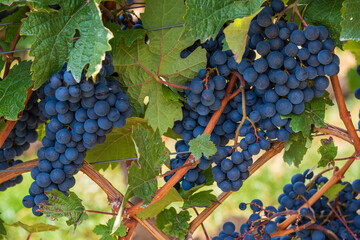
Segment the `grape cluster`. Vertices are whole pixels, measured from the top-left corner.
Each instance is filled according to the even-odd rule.
[[[214,112],[220,108],[221,102],[225,95],[225,87],[228,82],[231,71],[236,71],[243,76],[245,83],[245,103],[240,93],[228,103],[218,121],[211,136],[211,140],[219,147],[225,147],[230,140],[235,138],[238,125],[246,111],[246,119],[239,130],[240,141],[238,146],[241,150],[239,164],[232,161],[231,152],[218,161],[213,160],[217,165],[215,169],[217,175],[214,179],[223,191],[236,190],[238,185],[231,187],[231,183],[246,179],[252,158],[259,153],[261,149],[266,150],[270,148],[270,140],[287,141],[293,131],[290,125],[291,119],[285,119],[281,117],[291,114],[299,115],[304,112],[306,103],[323,96],[330,80],[325,76],[335,76],[339,70],[339,58],[333,53],[335,46],[334,42],[328,38],[328,30],[323,26],[318,27],[310,25],[301,30],[295,22],[288,22],[282,17],[273,24],[273,16],[286,8],[281,0],[273,0],[270,6],[264,6],[263,10],[252,20],[248,31],[249,39],[240,63],[236,62],[231,50],[223,51],[223,42],[225,36],[222,28],[215,39],[211,39],[202,44],[197,41],[191,46],[181,52],[181,57],[186,57],[199,46],[205,48],[207,52],[207,69],[201,69],[193,80],[186,85],[191,88],[181,95],[186,98],[183,109],[183,119],[174,123],[173,132],[181,134],[185,145],[192,139],[203,133]],[[177,159],[172,166],[179,166],[182,161]],[[243,84],[238,80],[236,84],[236,89]]]
[[[247,59],[243,59],[238,66],[238,70],[243,76],[245,80],[254,90],[257,95],[262,98],[262,102],[255,111],[259,112],[262,117],[255,119],[254,117],[251,121],[258,122],[260,128],[264,129],[268,138],[283,141],[287,140],[292,130],[285,126],[289,125],[290,119],[282,119],[279,115],[300,114],[304,111],[306,102],[310,102],[315,97],[322,97],[329,84],[329,79],[324,75],[333,76],[339,72],[339,58],[333,52],[335,48],[334,42],[328,38],[328,30],[323,26],[318,27],[310,25],[303,29],[299,29],[298,25],[294,22],[287,22],[281,18],[276,24],[272,23],[272,16],[285,8],[279,1],[273,1],[271,7],[266,6],[251,22],[248,34],[250,38],[248,42],[249,51],[255,51],[260,57],[251,61]],[[267,124],[267,119],[270,119],[272,124]]]
[[[82,167],[86,155],[86,151],[105,141],[106,135],[112,131],[113,127],[120,128],[124,126],[132,111],[129,103],[127,94],[121,91],[119,81],[104,78],[114,73],[114,68],[112,61],[112,56],[107,54],[100,72],[97,76],[94,84],[92,79],[88,80],[84,76],[78,84],[71,73],[64,70],[51,76],[48,82],[43,89],[46,98],[40,102],[40,108],[44,115],[50,120],[46,125],[46,134],[42,141],[43,147],[39,149],[37,153],[39,160],[39,165],[31,170],[31,177],[35,180],[31,185],[29,191],[30,195],[26,196],[23,200],[24,207],[32,208],[34,215],[39,216],[41,215],[38,204],[49,198],[43,193],[55,189],[65,193],[74,186],[75,182],[74,176]]]
[[[305,239],[317,239],[321,240],[330,238],[326,235],[326,231],[330,231],[340,239],[356,239],[352,236],[360,237],[360,214],[357,212],[360,208],[360,201],[358,197],[360,192],[360,179],[355,180],[352,184],[345,182],[341,183],[344,187],[333,200],[329,200],[325,195],[319,199],[309,208],[301,208],[318,190],[322,185],[328,181],[326,177],[319,175],[314,178],[314,173],[307,170],[302,174],[296,174],[291,179],[291,183],[287,184],[283,187],[283,192],[278,199],[280,205],[277,209],[273,206],[263,207],[262,200],[256,199],[247,204],[243,202],[239,205],[240,210],[245,210],[248,204],[253,212],[248,219],[246,223],[242,224],[239,232],[235,232],[235,225],[230,222],[224,224],[223,229],[217,237],[213,238],[217,240],[224,239],[244,239],[248,240],[255,239],[272,239],[276,240]],[[291,224],[290,228],[299,227],[299,231],[280,237],[271,237],[278,229],[277,225],[286,219],[287,212],[294,210],[299,214],[298,219]],[[305,184],[306,179],[310,181],[306,186]]]
[[[39,92],[34,92],[31,96],[22,113],[20,118],[17,122],[14,127],[9,134],[4,143],[0,149],[0,170],[4,170],[12,166],[22,162],[23,161],[18,160],[14,161],[15,157],[22,155],[24,151],[29,150],[30,144],[36,141],[38,137],[38,134],[36,130],[39,124],[44,123],[44,118],[41,114],[39,110],[38,104]],[[19,176],[0,184],[0,191],[5,191],[9,187],[15,186],[16,184],[21,183],[23,178],[20,174]]]

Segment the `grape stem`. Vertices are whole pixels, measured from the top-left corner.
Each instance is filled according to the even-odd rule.
[[[301,15],[299,11],[297,6],[293,9],[295,9],[295,12],[301,21],[301,23],[304,25],[305,29],[308,25],[304,19]]]
[[[354,158],[356,158],[354,155],[349,157],[343,158],[337,158],[333,160],[335,161],[341,161],[348,160]]]
[[[246,116],[246,104],[244,87],[242,86],[241,85],[240,89],[242,96],[242,114],[243,112],[242,118],[236,130],[234,141],[233,150],[235,150],[237,148],[239,135],[240,129],[243,125],[247,117]]]
[[[207,232],[203,223],[201,223],[201,226],[203,230],[205,237],[206,240],[210,240],[209,236],[208,236]],[[196,208],[194,206],[193,209],[195,212],[198,217],[199,215],[199,214]]]
[[[245,235],[249,233],[251,234],[255,230],[260,227],[266,225],[266,223],[267,223],[273,219],[274,219],[279,216],[294,215],[295,215],[299,216],[299,212],[296,210],[286,210],[288,211],[278,212],[274,214],[270,216],[272,217],[262,218],[253,222],[251,225],[250,229],[243,234],[241,235],[240,239],[244,239]],[[260,239],[262,237],[256,237],[256,239]],[[252,203],[253,204],[259,207],[260,207],[259,205]],[[258,224],[252,224],[254,223],[260,223]],[[260,208],[263,210],[264,210],[262,207]],[[258,235],[260,234],[255,234]],[[265,211],[267,211],[266,209]]]
[[[294,21],[295,13],[297,6],[297,1],[296,1],[292,11],[291,19],[292,23]]]
[[[244,89],[246,84],[244,79],[243,77],[240,73],[236,72],[235,73],[235,74],[240,81],[241,86],[239,88],[237,91],[240,91],[242,95],[242,111],[243,115],[240,123],[239,124],[238,128],[236,129],[234,141],[233,150],[236,149],[238,143],[237,143],[239,135],[240,128],[241,128],[246,119],[246,104],[245,106],[246,101],[245,96],[245,91]]]
[[[273,236],[271,237],[276,236],[281,236],[288,235],[292,233],[294,233],[307,228],[314,223],[311,222],[311,221],[303,225],[299,226],[295,226],[289,229],[282,230],[278,230],[277,232],[270,236]],[[297,218],[296,214],[295,216],[290,216],[296,218]]]
[[[296,0],[296,2],[290,5],[285,8],[279,13],[274,16],[280,18],[287,12],[287,11],[294,7],[297,2]]]

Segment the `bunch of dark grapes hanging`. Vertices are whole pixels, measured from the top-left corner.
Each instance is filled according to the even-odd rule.
[[[314,177],[314,173],[307,170],[302,174],[296,174],[291,179],[291,183],[287,184],[283,187],[283,193],[278,197],[279,207],[269,206],[264,207],[262,201],[258,199],[254,199],[251,203],[239,203],[240,210],[245,210],[248,206],[253,212],[249,217],[246,222],[241,225],[239,231],[236,231],[235,223],[227,222],[223,225],[223,230],[213,240],[220,240],[243,239],[248,240],[261,239],[266,240],[271,239],[275,240],[308,239],[322,240],[339,238],[338,239],[353,239],[360,237],[360,216],[358,212],[360,205],[359,195],[360,191],[360,178],[351,183],[347,182],[341,182],[343,188],[332,200],[323,195],[309,208],[308,200],[316,194],[321,186],[328,182],[328,178],[320,175]],[[290,224],[289,228],[299,229],[280,237],[270,236],[278,232],[278,225],[286,220],[286,216],[298,214],[298,218]]]
[[[74,176],[82,167],[86,155],[86,151],[95,147],[96,145],[104,143],[107,134],[111,132],[113,128],[120,128],[124,126],[132,111],[129,103],[127,94],[121,91],[119,82],[110,78],[114,71],[114,67],[112,64],[112,56],[106,53],[106,57],[103,62],[103,66],[94,83],[92,79],[87,80],[84,76],[78,84],[72,74],[64,70],[51,76],[44,88],[45,99],[40,102],[40,109],[49,120],[45,128],[46,134],[42,141],[43,147],[39,149],[37,153],[39,160],[38,166],[33,168],[31,172],[31,177],[35,180],[31,185],[28,196],[23,199],[23,203],[25,207],[32,208],[34,215],[39,216],[42,214],[38,209],[41,202],[48,199],[44,193],[55,189],[65,193],[74,186],[75,182]]]
[[[11,131],[3,144],[0,149],[0,170],[5,170],[10,167],[23,162],[20,160],[13,160],[17,157],[22,155],[25,151],[29,149],[31,143],[35,142],[38,138],[38,134],[36,130],[38,127],[38,125],[45,122],[45,117],[41,115],[38,105],[38,99],[42,97],[41,91],[37,91],[32,94],[25,107],[24,111],[21,112],[21,116],[18,120],[14,127]],[[23,178],[22,175],[20,175],[0,184],[0,191],[5,191],[6,189],[22,182]]]
[[[252,164],[252,157],[270,148],[270,141],[277,141],[286,142],[293,131],[290,125],[291,121],[291,114],[298,115],[303,113],[307,104],[315,98],[323,98],[329,83],[328,76],[335,76],[339,71],[339,57],[334,54],[335,44],[329,37],[328,30],[323,26],[313,26],[299,27],[297,23],[291,21],[287,22],[283,17],[273,17],[285,9],[285,5],[279,0],[274,0],[270,6],[265,6],[251,22],[248,33],[249,38],[241,62],[237,63],[231,50],[223,51],[223,41],[225,37],[222,28],[215,39],[211,39],[202,44],[198,41],[180,53],[184,59],[200,46],[207,50],[207,68],[199,71],[197,76],[186,85],[191,89],[180,94],[187,99],[183,109],[183,119],[174,123],[173,132],[182,135],[183,142],[177,143],[178,149],[188,151],[188,142],[192,139],[203,133],[214,112],[220,108],[222,100],[225,96],[225,88],[230,79],[231,72],[238,72],[241,76],[243,81],[238,80],[235,85],[235,92],[241,85],[244,89],[244,103],[242,92],[232,99],[224,109],[211,135],[211,140],[218,147],[218,151],[228,152],[228,154],[217,154],[220,158],[213,156],[208,160],[202,160],[204,166],[210,167],[213,161],[217,165],[213,171],[214,179],[223,191],[236,191],[241,187],[240,180],[245,180],[249,175],[249,168]],[[239,145],[234,146],[232,151],[221,149],[226,146],[229,141],[235,138],[237,132],[240,137]],[[173,158],[171,168],[180,166],[186,161],[184,154]],[[195,186],[197,180],[194,176],[190,182],[185,182],[186,189]],[[190,170],[201,172],[200,168],[196,167]],[[240,127],[239,124],[244,116],[246,118]],[[236,158],[231,156],[236,151]],[[237,152],[238,147],[241,151]]]

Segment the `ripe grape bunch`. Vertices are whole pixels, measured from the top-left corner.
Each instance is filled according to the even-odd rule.
[[[278,198],[280,205],[278,208],[271,206],[263,207],[262,200],[256,199],[247,204],[243,202],[239,205],[240,210],[245,210],[249,204],[253,212],[245,223],[241,225],[239,232],[235,232],[235,225],[231,222],[226,222],[223,226],[223,230],[213,240],[219,240],[244,239],[248,240],[259,239],[287,240],[294,239],[314,239],[318,240],[333,239],[353,239],[360,237],[360,214],[357,212],[360,207],[359,192],[360,194],[360,179],[355,180],[351,185],[349,182],[341,182],[343,188],[332,200],[323,195],[309,208],[304,207],[309,199],[316,194],[319,188],[328,181],[328,178],[320,175],[314,177],[314,173],[307,170],[302,174],[297,174],[292,177],[291,182],[283,187],[283,192]],[[270,237],[278,231],[278,224],[285,220],[287,215],[293,215],[298,214],[298,218],[290,226],[290,228],[298,228],[291,233],[280,237]],[[310,181],[305,184],[306,180]]]
[[[231,72],[238,72],[243,77],[245,84],[237,80],[236,87],[243,86],[245,90],[245,103],[240,94],[231,100],[224,110],[211,135],[211,139],[219,149],[223,148],[230,140],[234,138],[244,114],[247,118],[239,129],[239,135],[241,139],[238,146],[242,151],[232,158],[230,150],[227,156],[220,153],[221,159],[213,158],[209,161],[201,160],[209,167],[213,161],[217,164],[213,171],[214,179],[223,191],[238,191],[240,184],[240,179],[245,180],[249,174],[248,169],[252,163],[252,157],[258,154],[261,149],[265,150],[269,149],[271,140],[286,142],[293,131],[290,126],[290,114],[297,115],[302,114],[305,109],[305,104],[316,98],[322,98],[330,82],[327,76],[335,76],[339,71],[339,57],[333,53],[335,46],[334,42],[328,38],[328,30],[323,26],[316,26],[310,25],[305,28],[300,28],[294,21],[286,22],[284,17],[273,20],[273,16],[284,10],[285,6],[280,0],[274,0],[270,6],[264,6],[263,10],[251,21],[248,33],[249,39],[241,62],[237,64],[231,50],[223,51],[223,41],[225,36],[222,29],[214,40],[210,39],[202,45],[198,42],[183,51],[181,56],[186,57],[200,45],[207,50],[208,68],[199,70],[197,77],[186,85],[191,88],[181,95],[187,99],[183,109],[183,120],[175,122],[173,129],[175,133],[182,134],[181,150],[188,150],[187,142],[203,133],[213,113],[220,108],[222,99],[224,98],[226,85],[230,81]],[[172,167],[179,166],[185,162],[184,155],[174,158]],[[195,186],[194,180],[190,186]],[[287,119],[281,116],[289,116]],[[203,170],[196,167],[198,171]]]
[[[106,57],[103,62],[103,66],[94,83],[92,79],[87,80],[84,76],[78,84],[71,73],[65,70],[65,66],[62,71],[51,76],[43,89],[46,98],[40,102],[40,108],[43,113],[49,120],[45,127],[46,133],[42,140],[43,147],[39,149],[37,153],[39,160],[38,166],[33,168],[31,172],[31,176],[35,181],[30,185],[29,194],[23,198],[23,205],[28,208],[32,208],[33,214],[39,216],[43,214],[38,210],[41,202],[48,199],[44,193],[55,189],[61,191],[66,195],[68,190],[74,186],[75,182],[74,176],[82,167],[86,155],[86,151],[93,148],[98,144],[104,143],[107,134],[111,132],[113,127],[120,128],[124,126],[132,111],[129,103],[127,94],[120,89],[120,84],[115,80],[104,78],[113,74],[114,70],[112,63],[112,56],[106,53]]]
[[[20,160],[15,160],[14,162],[15,157],[20,156],[27,150],[29,149],[31,143],[35,142],[38,138],[38,134],[36,130],[39,124],[44,123],[44,118],[39,111],[38,100],[41,95],[39,91],[33,93],[28,101],[22,114],[0,149],[0,170],[5,170],[10,167],[23,162]],[[16,177],[5,182],[0,185],[0,191],[5,191],[6,189],[22,182],[23,179],[22,174]]]

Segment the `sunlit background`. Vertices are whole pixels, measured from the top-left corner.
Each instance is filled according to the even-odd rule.
[[[320,140],[326,136],[315,137],[311,148],[306,155],[304,160],[299,169],[288,165],[282,161],[283,152],[274,157],[245,182],[241,190],[233,194],[204,221],[204,226],[209,236],[215,236],[220,230],[224,222],[229,220],[235,222],[238,231],[242,222],[246,219],[250,212],[239,210],[238,206],[240,202],[249,202],[255,198],[261,199],[265,205],[277,205],[277,197],[282,191],[282,186],[289,182],[292,175],[296,173],[302,173],[305,169],[314,167],[321,156],[317,153]],[[59,226],[59,230],[52,232],[37,233],[32,235],[30,239],[89,239],[100,239],[100,237],[92,232],[96,224],[105,224],[111,216],[89,213],[89,219],[85,221],[74,231],[73,227],[67,226],[64,218],[55,222],[45,217],[34,217],[30,209],[22,207],[22,199],[27,193],[32,180],[29,173],[26,173],[22,184],[18,185],[0,193],[0,216],[8,225],[20,221],[26,224],[45,223]],[[99,187],[80,171],[76,176],[76,185],[72,190],[81,198],[86,209],[99,211],[112,212],[106,196]],[[356,68],[357,64],[353,55],[349,52],[336,51],[341,60],[340,66],[341,70],[339,75],[347,105],[352,115],[353,121],[357,128],[360,101],[354,98],[353,93],[354,89],[349,88],[348,70]],[[124,193],[126,188],[126,168],[124,162],[114,169],[102,173],[120,192]],[[326,114],[326,122],[344,128],[338,114],[336,103],[329,108]],[[354,150],[352,146],[339,139],[334,138],[335,143],[338,147],[338,158],[351,156]],[[6,239],[26,239],[29,233],[18,227],[7,226],[8,234]],[[352,181],[360,176],[360,164],[357,160],[344,177],[348,181]],[[20,159],[25,160],[36,159],[36,151],[42,144],[37,141]],[[139,225],[132,239],[154,239]],[[200,226],[194,234],[194,239],[206,239],[203,230]],[[18,49],[28,47],[32,40],[28,38],[24,41],[20,41]],[[170,150],[174,150],[174,140],[164,138],[167,146]],[[15,55],[25,60],[28,56],[28,52],[23,52]],[[218,196],[221,192],[214,183],[213,193]],[[357,81],[352,78],[352,85],[360,86],[360,76]],[[180,204],[176,203],[171,205],[180,210]],[[333,98],[331,86],[328,90]],[[191,214],[195,216],[196,214],[190,210]],[[340,167],[342,162],[337,162]]]

